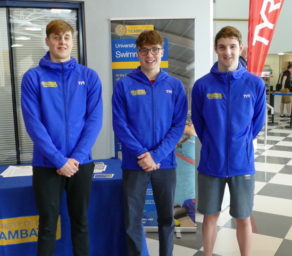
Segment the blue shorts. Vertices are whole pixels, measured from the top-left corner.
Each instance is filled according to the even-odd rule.
[[[252,212],[254,197],[255,176],[251,175],[237,176],[225,178],[214,177],[199,173],[198,178],[198,211],[204,215],[212,215],[216,214],[220,212],[226,183],[228,184],[230,193],[230,215],[235,218],[242,219],[246,218],[251,216]]]

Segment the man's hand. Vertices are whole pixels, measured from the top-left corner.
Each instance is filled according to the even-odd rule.
[[[70,177],[74,175],[78,170],[79,166],[79,162],[76,160],[72,158],[69,158],[65,164],[59,169],[57,171],[58,174],[61,175],[68,177]]]
[[[156,164],[153,159],[150,153],[148,152],[142,154],[137,157],[139,160],[138,159],[138,164],[143,170],[147,172],[156,170],[160,168],[160,164]]]

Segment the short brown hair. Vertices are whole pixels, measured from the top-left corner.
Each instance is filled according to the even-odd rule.
[[[232,37],[237,39],[240,45],[242,44],[242,35],[240,31],[234,27],[230,26],[225,26],[227,27],[223,27],[216,35],[215,40],[215,46],[216,48],[219,39],[222,38],[232,38]]]
[[[151,30],[147,31],[144,31],[140,34],[136,40],[136,44],[137,48],[139,48],[143,47],[143,45],[147,44],[151,45],[155,44],[159,44],[159,45],[163,46],[163,39],[161,35],[155,30]]]
[[[64,33],[70,31],[72,34],[73,36],[74,31],[73,27],[70,24],[63,20],[53,20],[47,24],[46,29],[46,35],[48,38],[50,34],[55,33],[55,34]]]

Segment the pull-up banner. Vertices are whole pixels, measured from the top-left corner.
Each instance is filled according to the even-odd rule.
[[[250,0],[249,7],[249,14],[248,37],[248,70],[256,75],[260,76],[264,66],[265,61],[271,42],[279,15],[284,2],[284,0]]]

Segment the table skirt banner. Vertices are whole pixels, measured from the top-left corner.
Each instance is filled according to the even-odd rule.
[[[23,243],[32,242],[36,242],[38,238],[38,224],[39,216],[26,216],[24,217],[19,217],[3,219],[0,219],[0,246],[10,245],[14,245]],[[59,240],[61,237],[61,230],[60,217],[59,215],[57,227],[56,240]],[[20,253],[21,256],[21,252]]]
[[[103,174],[107,175],[94,176],[88,216],[89,216],[89,228],[90,250],[89,256],[126,256],[124,223],[123,220],[122,181],[121,162],[117,159],[102,159],[98,162],[103,162],[107,167]],[[37,255],[37,229],[38,215],[35,204],[32,186],[32,176],[24,177],[12,177],[6,178],[0,177],[0,256],[30,256]],[[72,246],[70,230],[70,220],[68,214],[66,195],[64,192],[61,202],[60,216],[57,235],[56,248],[54,256],[72,256]],[[0,174],[8,167],[6,166],[0,166]],[[147,252],[147,247],[144,251]]]

